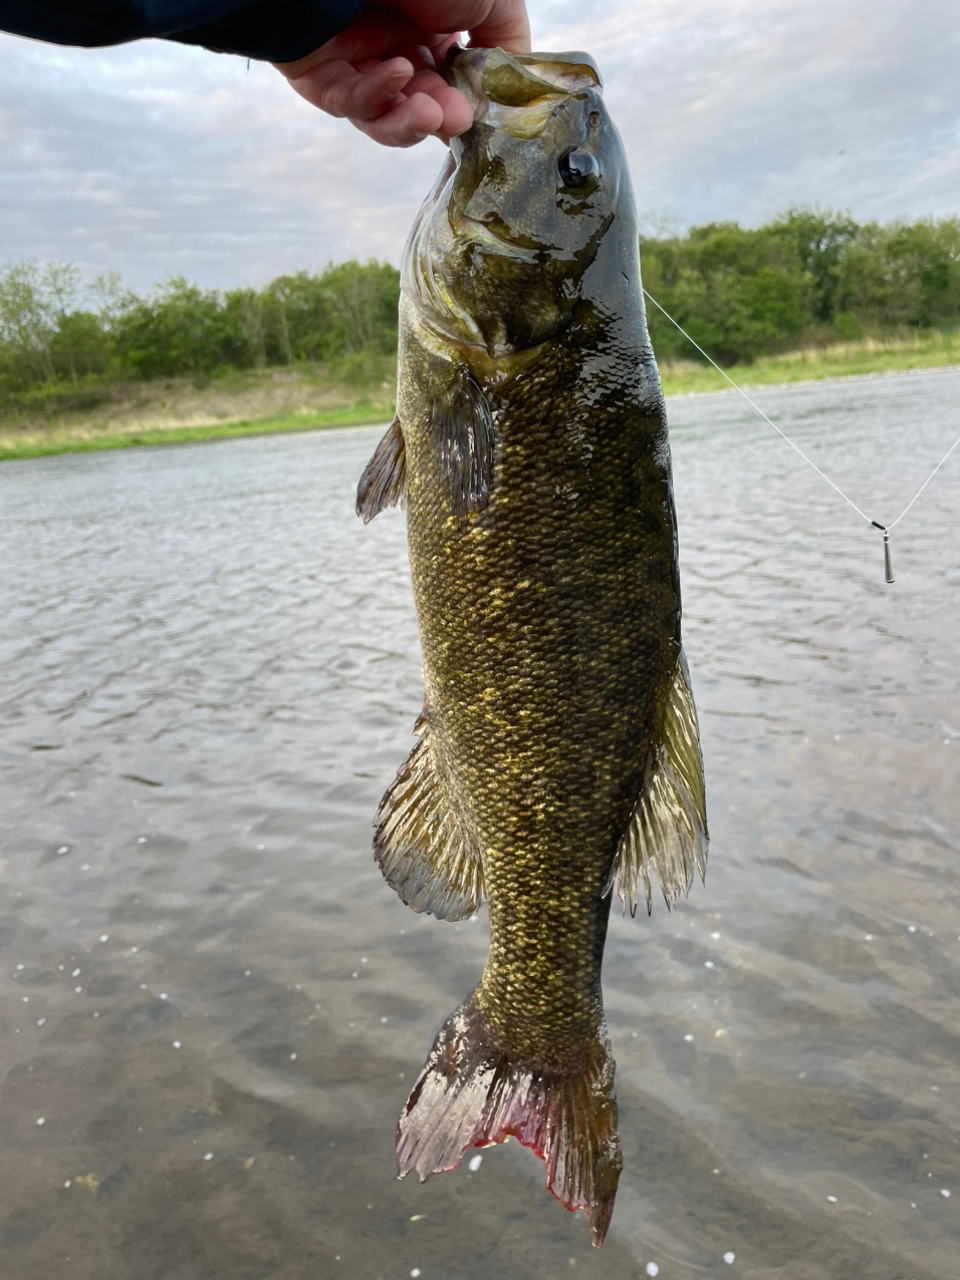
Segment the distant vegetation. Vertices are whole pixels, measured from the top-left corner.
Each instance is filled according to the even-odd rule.
[[[263,289],[205,290],[181,277],[172,278],[144,298],[135,294],[112,272],[84,286],[77,266],[23,260],[0,267],[0,408],[35,414],[93,407],[110,383],[189,377],[200,387],[211,379],[240,370],[323,363],[337,379],[356,383],[381,374],[384,359],[396,349],[399,273],[390,264],[346,262],[312,275],[307,270],[276,278]]]
[[[0,412],[5,418],[54,417],[65,412],[95,408],[111,384],[169,378],[192,379],[197,386],[236,371],[312,365],[341,383],[382,385],[386,358],[396,351],[398,272],[388,264],[351,262],[279,277],[262,289],[205,290],[177,276],[143,297],[131,292],[114,272],[85,285],[75,265],[18,261],[0,267]],[[643,236],[643,281],[652,294],[718,361],[742,365],[760,357],[866,339],[892,340],[960,327],[960,218],[862,225],[843,215],[794,208],[758,229],[744,229],[735,223],[714,223],[677,234]],[[691,347],[653,307],[648,310],[655,348],[662,361],[691,358]]]
[[[960,325],[960,217],[862,225],[843,215],[794,208],[758,229],[743,229],[735,223],[712,223],[678,235],[643,238],[641,247],[645,288],[719,362],[745,364],[761,356],[870,338],[908,338],[923,330],[952,330]],[[654,307],[647,308],[654,347],[660,359],[690,358],[696,353]]]

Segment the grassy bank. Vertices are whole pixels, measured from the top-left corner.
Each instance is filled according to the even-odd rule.
[[[185,379],[115,385],[104,389],[103,402],[93,407],[49,415],[0,416],[0,460],[144,445],[168,444],[388,421],[393,411],[395,364],[385,359],[374,368],[364,367],[347,378],[322,365],[234,373],[200,383]],[[731,366],[727,371],[738,384],[753,386],[857,375],[880,374],[960,364],[960,331],[949,335],[934,332],[896,341],[864,340],[763,358],[750,365]],[[716,391],[729,385],[706,362],[663,362],[661,372],[666,395]]]
[[[850,376],[891,373],[960,364],[960,331],[944,334],[938,331],[928,331],[911,338],[892,340],[868,339],[797,351],[761,358],[749,365],[732,365],[725,370],[739,385],[756,386]],[[666,395],[714,391],[727,388],[729,384],[705,360],[662,362],[659,367]]]
[[[14,435],[0,432],[0,461],[68,453],[115,449],[143,445],[164,445],[279,433],[285,433],[386,422],[390,415],[372,408],[360,407],[264,418],[253,421],[238,421],[197,425],[130,429],[113,433],[93,427],[83,430],[77,428],[26,433]]]
[[[112,384],[93,389],[95,404],[82,403],[91,396],[87,386],[71,405],[69,393],[59,393],[54,409],[42,403],[26,411],[0,413],[0,460],[144,445],[168,444],[388,421],[392,415],[396,373],[394,359],[377,357],[345,369],[310,363],[290,368],[242,371],[205,379],[170,379]]]

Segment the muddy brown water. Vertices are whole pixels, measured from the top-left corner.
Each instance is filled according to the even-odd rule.
[[[686,642],[701,716],[713,838],[708,879],[672,912],[613,923],[605,966],[605,996],[616,1057],[625,1168],[609,1242],[595,1254],[584,1217],[568,1215],[544,1190],[541,1164],[514,1142],[423,1186],[395,1180],[392,1148],[396,1117],[440,1023],[474,985],[486,953],[486,917],[456,926],[412,915],[382,882],[369,854],[371,814],[406,751],[422,693],[401,515],[389,512],[365,530],[352,514],[353,487],[378,433],[356,430],[13,462],[0,467],[0,1270],[2,1280],[354,1280],[576,1276],[812,1280],[956,1280],[960,1267],[960,456],[955,455],[893,538],[897,584],[884,585],[880,535],[866,528],[732,393],[670,403],[682,551]],[[960,370],[763,390],[756,397],[873,516],[891,520],[960,429]]]

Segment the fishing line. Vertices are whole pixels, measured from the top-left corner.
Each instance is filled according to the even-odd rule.
[[[750,405],[799,455],[859,516],[883,533],[885,578],[888,583],[894,582],[890,541],[890,531],[901,521],[952,454],[960,444],[960,436],[954,443],[933,470],[897,518],[887,526],[872,519],[828,476],[808,457],[808,456],[751,398],[682,327],[644,287],[643,294]]]

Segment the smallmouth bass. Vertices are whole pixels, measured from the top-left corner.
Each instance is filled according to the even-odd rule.
[[[398,1171],[426,1176],[457,1167],[467,1149],[516,1137],[545,1161],[547,1188],[568,1208],[588,1211],[595,1245],[603,1243],[623,1163],[616,1123],[614,1064],[602,1012],[601,965],[612,893],[634,914],[641,897],[652,908],[651,868],[669,904],[705,870],[707,828],[697,723],[681,641],[677,537],[663,396],[645,321],[634,205],[622,143],[603,106],[597,66],[583,53],[515,55],[475,48],[452,58],[448,77],[475,105],[475,122],[450,155],[409,236],[402,269],[397,415],[360,480],[356,509],[366,522],[386,506],[406,503],[411,571],[422,644],[425,692],[417,744],[379,805],[374,854],[387,880],[410,907],[456,921],[489,904],[491,945],[477,989],[443,1026],[400,1119],[397,1142]]]

